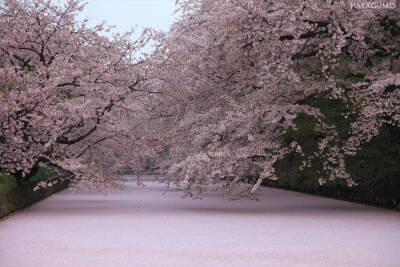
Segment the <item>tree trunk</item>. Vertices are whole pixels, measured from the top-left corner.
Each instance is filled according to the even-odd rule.
[[[37,164],[31,169],[30,173],[29,173],[24,176],[23,177],[23,172],[19,171],[13,174],[15,177],[17,186],[19,187],[23,185],[25,183],[29,182],[32,177],[38,172],[39,168]]]

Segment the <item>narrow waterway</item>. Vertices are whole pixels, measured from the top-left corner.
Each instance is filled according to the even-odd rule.
[[[125,190],[114,190],[107,195],[91,192],[73,194],[66,190],[0,221],[0,267],[114,266],[302,266],[400,266],[400,213],[351,203],[270,188],[262,188],[259,201],[230,201],[213,192],[205,194],[203,200],[181,199],[182,193],[169,191],[164,194],[164,185],[149,181],[146,187],[137,187],[135,180],[128,180]]]

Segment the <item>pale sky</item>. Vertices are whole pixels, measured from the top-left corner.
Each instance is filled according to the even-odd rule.
[[[105,20],[108,25],[115,25],[116,27],[114,31],[122,32],[127,31],[134,25],[138,25],[138,29],[148,26],[166,31],[168,30],[170,25],[173,21],[173,16],[172,14],[175,9],[175,0],[86,0],[87,4],[84,11],[80,14],[79,18],[90,18],[91,25],[99,23]]]

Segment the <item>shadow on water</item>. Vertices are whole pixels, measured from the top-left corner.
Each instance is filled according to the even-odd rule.
[[[355,207],[346,207],[328,206],[294,205],[271,206],[273,205],[260,208],[221,207],[181,207],[181,210],[200,213],[213,213],[246,214],[254,214],[277,215],[281,214],[290,215],[314,215],[323,214],[348,213],[350,214],[362,212],[369,212],[365,208]]]
[[[230,201],[223,197],[218,192],[212,191],[205,192],[202,200],[182,199],[183,193],[177,192],[173,189],[168,190],[164,184],[154,182],[148,183],[145,187],[136,185],[136,179],[130,177],[122,190],[111,190],[108,195],[95,192],[82,192],[75,194],[64,192],[46,200],[45,205],[37,205],[31,208],[31,212],[40,214],[42,212],[63,216],[76,215],[91,215],[95,216],[112,215],[127,215],[138,216],[151,214],[164,215],[168,214],[213,215],[250,215],[273,216],[285,215],[308,216],[317,216],[324,215],[333,216],[337,215],[344,216],[359,216],[363,214],[377,213],[381,210],[360,205],[298,193],[278,189],[264,188],[260,194],[260,201],[243,200],[239,201]],[[144,177],[148,180],[155,177]]]
[[[149,201],[149,199],[157,199],[157,196],[150,198],[147,195],[146,199],[89,199],[85,198],[77,199],[54,199],[48,202],[47,205],[39,205],[33,208],[31,211],[40,215],[41,211],[47,214],[61,215],[95,215],[103,216],[112,215],[128,215],[137,216],[153,214],[161,215],[170,214],[172,215],[177,214],[200,215],[208,214],[209,215],[251,215],[274,216],[284,215],[309,216],[329,215],[334,216],[339,214],[349,216],[358,216],[376,211],[364,207],[360,205],[342,205],[335,203],[331,204],[323,203],[308,203],[300,204],[295,201],[288,201],[281,203],[275,201],[271,202],[264,202],[269,200],[267,199],[257,202],[252,202],[248,201],[244,202],[233,202],[223,199],[201,200],[193,200],[183,199],[180,201],[175,200],[169,201],[167,197],[163,200]]]

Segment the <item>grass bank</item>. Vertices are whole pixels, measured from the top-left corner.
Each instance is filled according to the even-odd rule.
[[[21,186],[17,186],[16,179],[11,175],[7,175],[3,173],[0,173],[0,218],[1,218],[13,212],[24,208],[55,193],[64,189],[68,186],[68,182],[61,182],[57,183],[50,187],[40,189],[36,191],[33,190],[37,183],[41,181],[56,181],[56,173],[49,168],[40,168],[37,174],[31,179],[29,183],[26,183]]]
[[[355,156],[345,156],[346,170],[359,185],[349,188],[343,179],[337,179],[333,181],[329,181],[324,185],[319,185],[318,178],[324,174],[321,158],[314,158],[311,165],[304,168],[299,168],[305,158],[298,153],[292,152],[274,165],[279,177],[278,181],[265,181],[264,185],[346,200],[393,209],[400,210],[400,129],[392,126],[383,125],[378,136],[363,145]],[[302,114],[295,120],[298,130],[290,129],[282,141],[288,144],[293,141],[297,141],[301,145],[306,156],[312,155],[318,148],[318,141],[326,136],[315,130],[315,118]],[[343,141],[347,139],[350,127],[351,119],[346,118],[342,115],[346,110],[346,103],[333,100],[317,99],[314,104],[319,107],[324,115],[327,123],[335,125],[338,132],[338,138]]]

